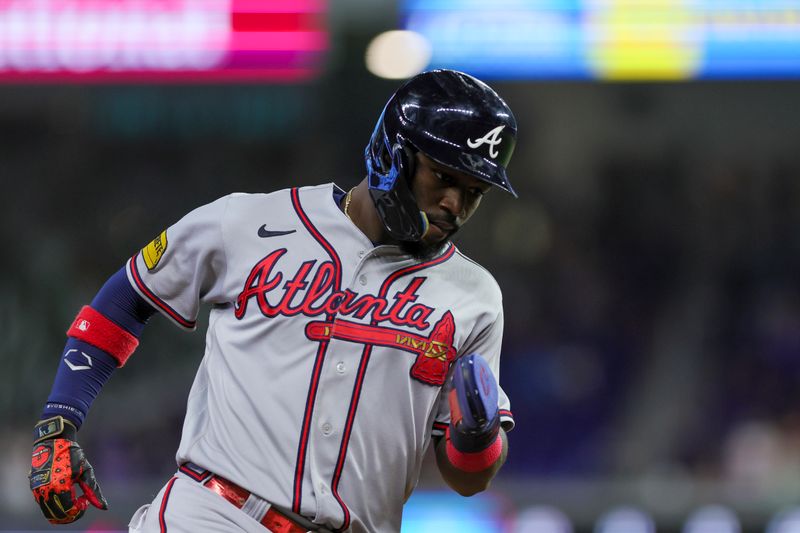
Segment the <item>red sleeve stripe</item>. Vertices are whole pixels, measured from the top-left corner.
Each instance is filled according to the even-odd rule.
[[[438,422],[434,422],[433,427],[434,430],[445,430],[447,429],[449,425],[448,423]]]
[[[196,321],[189,320],[183,317],[169,305],[152,292],[144,283],[138,271],[137,262],[138,252],[129,260],[129,271],[134,282],[141,293],[145,297],[156,307],[181,326],[188,329],[195,329],[196,325]]]
[[[86,342],[112,356],[117,362],[119,367],[122,367],[138,345],[138,339],[133,335],[90,306],[84,306],[78,314],[67,332],[67,336]]]
[[[499,409],[499,414],[501,417],[505,417],[512,418],[513,420],[513,415],[511,411],[509,410],[505,410],[501,409],[500,411]]]

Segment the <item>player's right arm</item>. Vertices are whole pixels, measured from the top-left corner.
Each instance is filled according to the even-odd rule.
[[[116,368],[123,366],[138,344],[138,338],[146,322],[155,311],[131,286],[123,268],[110,278],[89,305],[82,308],[67,332],[68,338],[59,365],[52,389],[35,429],[30,476],[30,488],[45,517],[53,524],[71,523],[83,515],[90,504],[101,509],[107,509],[107,503],[96,480],[93,469],[77,441],[77,434],[95,398]],[[84,494],[76,498],[76,485],[81,488]]]
[[[75,438],[93,402],[114,371],[125,364],[138,345],[138,339],[150,317],[158,310],[187,329],[193,329],[200,301],[215,301],[220,295],[220,280],[224,278],[224,250],[221,227],[229,196],[194,210],[157,237],[107,281],[89,305],[82,308],[71,325],[50,395],[35,429],[29,487],[46,518],[53,524],[71,523],[81,517],[90,504],[102,509],[107,507],[91,467]],[[83,495],[76,497],[76,486],[83,490]]]

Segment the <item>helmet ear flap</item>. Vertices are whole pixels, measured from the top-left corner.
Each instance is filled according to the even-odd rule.
[[[424,236],[429,226],[427,218],[424,212],[420,211],[411,189],[411,185],[416,167],[415,154],[413,149],[401,142],[397,142],[388,150],[391,160],[390,169],[386,172],[391,179],[389,187],[370,186],[369,190],[379,214],[389,234],[394,238],[401,241],[418,241]],[[382,166],[386,162],[381,160]]]
[[[398,176],[405,180],[406,184],[410,189],[416,168],[416,159],[414,150],[409,145],[397,143],[392,147],[393,156],[395,160],[395,165],[398,172]]]
[[[416,171],[417,162],[416,157],[416,152],[409,144],[403,144],[401,150],[399,144],[395,144],[394,150],[398,153],[398,175],[404,179],[407,186],[407,192],[400,193],[400,196],[407,196],[405,202],[410,206],[412,201],[416,207],[416,200],[412,191],[412,184]],[[429,227],[429,223],[426,213],[417,209],[411,211],[419,212],[419,219],[412,223],[414,230],[414,235],[412,240],[418,240],[427,233]]]

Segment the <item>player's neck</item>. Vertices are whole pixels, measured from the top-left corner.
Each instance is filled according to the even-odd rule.
[[[351,195],[351,200],[347,210],[347,214],[353,223],[374,243],[383,243],[387,242],[386,233],[373,202],[370,196],[366,179],[353,188]]]

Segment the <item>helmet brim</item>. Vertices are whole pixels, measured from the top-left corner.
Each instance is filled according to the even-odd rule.
[[[419,139],[413,143],[406,142],[425,155],[440,164],[457,171],[465,173],[503,190],[509,193],[517,199],[518,195],[512,186],[508,177],[506,169],[501,165],[471,152],[461,151],[451,151],[444,155],[451,156],[446,158],[441,156],[433,155],[442,152],[432,143],[430,150],[426,149],[426,143],[424,139]]]

